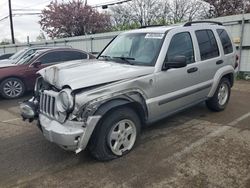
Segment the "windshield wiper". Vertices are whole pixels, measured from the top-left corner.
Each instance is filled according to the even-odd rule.
[[[124,60],[122,61],[128,63],[126,64],[134,65],[134,63],[128,60],[136,60],[134,58],[130,57],[112,57],[114,58],[118,58],[122,60]]]

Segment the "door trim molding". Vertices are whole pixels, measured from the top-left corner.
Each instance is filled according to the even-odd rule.
[[[192,94],[196,93],[205,89],[207,89],[211,87],[212,85],[212,83],[206,83],[206,84],[201,86],[197,88],[195,88],[191,90],[183,92],[184,93],[177,94],[168,98],[161,100],[158,102],[158,105],[162,105],[178,99],[181,98],[185,97]]]

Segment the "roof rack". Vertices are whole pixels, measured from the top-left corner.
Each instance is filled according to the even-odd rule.
[[[220,22],[212,21],[192,21],[188,22],[183,25],[185,27],[193,25],[191,24],[205,23],[215,24],[220,25],[224,25]]]
[[[151,25],[141,26],[140,29],[144,28],[153,27],[157,27],[166,26],[164,25],[159,25],[161,24],[157,25],[158,24],[154,25]]]

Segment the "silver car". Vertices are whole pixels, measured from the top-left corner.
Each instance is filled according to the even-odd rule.
[[[217,22],[189,22],[183,25],[175,26],[149,27],[125,32],[119,35],[109,43],[95,60],[77,61],[52,66],[38,71],[41,76],[36,82],[35,95],[29,100],[21,103],[22,117],[31,121],[38,118],[38,125],[46,139],[57,144],[63,148],[78,153],[87,147],[93,156],[100,160],[110,160],[127,154],[134,146],[142,128],[147,125],[204,101],[210,110],[219,111],[224,110],[229,100],[231,88],[234,82],[234,70],[236,66],[236,50],[224,26]]]

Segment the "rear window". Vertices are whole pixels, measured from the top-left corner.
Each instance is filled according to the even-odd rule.
[[[210,59],[211,58],[218,57],[219,55],[219,51],[217,43],[213,33],[212,30],[199,30],[195,32],[198,42],[200,51],[201,59],[202,60]]]
[[[223,47],[224,53],[224,54],[228,54],[233,52],[233,47],[230,39],[227,33],[224,29],[217,29],[217,32],[221,41]]]

